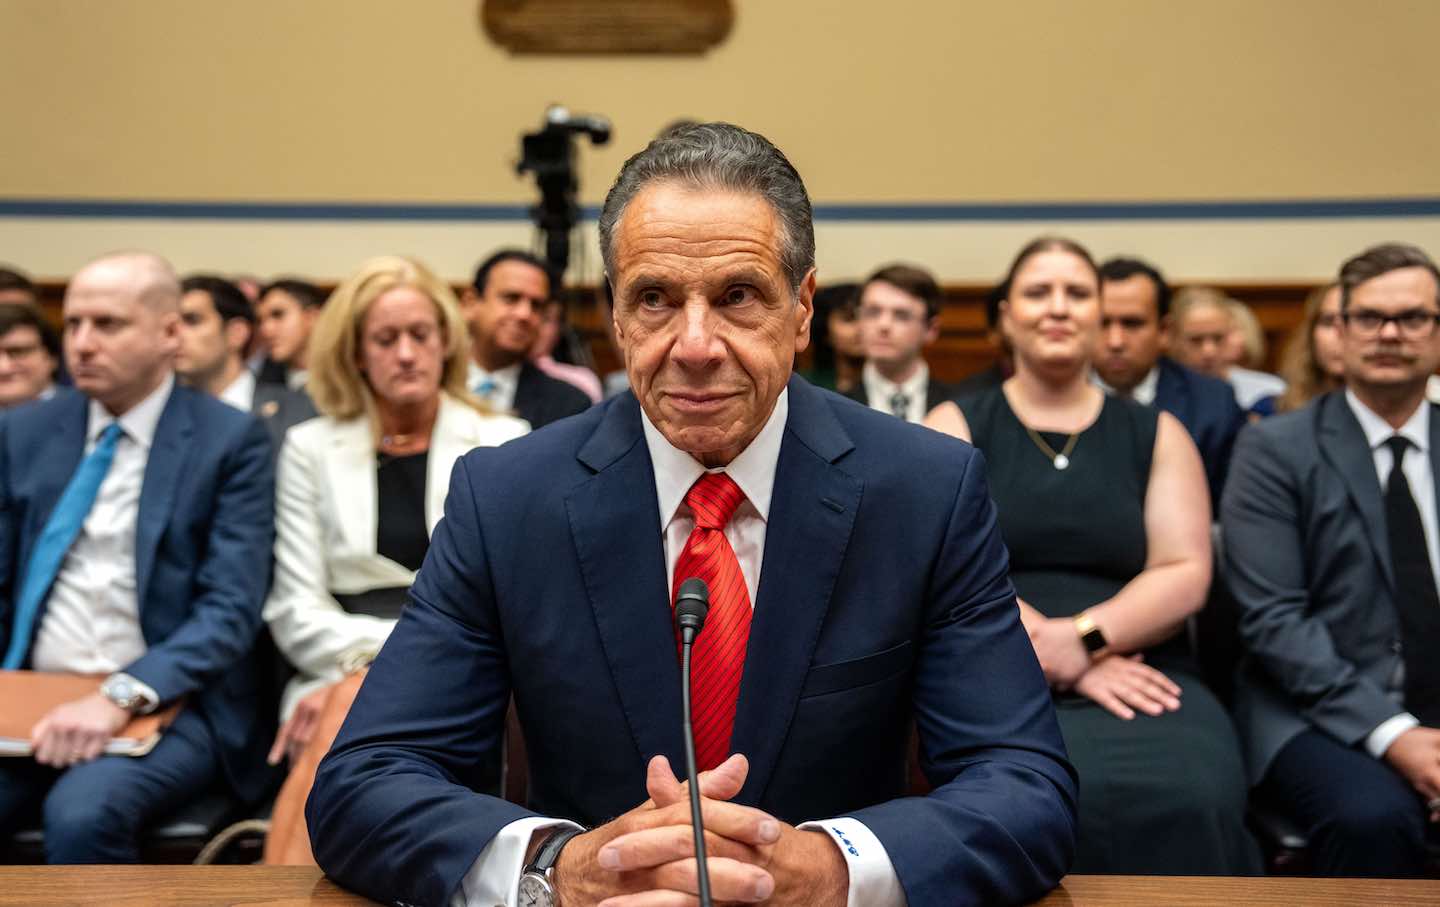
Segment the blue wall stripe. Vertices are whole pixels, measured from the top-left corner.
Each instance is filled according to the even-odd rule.
[[[1055,221],[1394,218],[1440,217],[1440,197],[1283,200],[1017,203],[903,203],[817,204],[815,210],[816,220],[831,222],[952,222]],[[28,199],[0,199],[0,218],[121,218],[246,221],[357,221],[487,222],[529,221],[528,205],[504,205],[421,203],[305,203]],[[587,206],[583,217],[594,221],[599,209]]]

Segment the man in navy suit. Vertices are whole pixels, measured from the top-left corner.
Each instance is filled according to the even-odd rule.
[[[223,778],[241,795],[255,794],[261,781],[268,712],[257,704],[258,680],[245,660],[260,625],[260,608],[268,581],[273,529],[273,474],[269,439],[259,421],[203,394],[176,386],[171,367],[178,335],[180,289],[170,265],[152,254],[128,253],[97,259],[74,276],[64,300],[65,356],[77,390],[0,415],[0,642],[5,668],[107,675],[100,692],[54,707],[32,731],[35,758],[0,760],[0,830],[14,826],[42,799],[47,857],[51,862],[136,862],[140,832],[147,821],[204,792]],[[155,748],[142,758],[103,755],[106,742],[132,718],[183,699],[186,706]]]
[[[1132,258],[1115,258],[1101,265],[1103,313],[1103,331],[1095,359],[1095,373],[1106,390],[1170,412],[1184,424],[1197,445],[1205,465],[1213,508],[1218,505],[1236,436],[1246,420],[1236,401],[1233,388],[1226,382],[1190,370],[1165,355],[1171,291],[1162,273],[1148,263]]]
[[[317,776],[306,813],[318,863],[338,881],[382,901],[468,905],[523,904],[682,903],[698,891],[686,799],[673,771],[683,752],[673,593],[687,576],[707,578],[712,605],[696,651],[693,698],[711,876],[716,902],[896,905],[1029,902],[1056,884],[1073,857],[1076,787],[1041,673],[1021,624],[980,456],[971,447],[818,389],[790,374],[795,352],[808,342],[815,278],[811,205],[797,172],[765,138],[727,124],[698,124],[671,130],[625,164],[600,216],[602,253],[615,294],[615,326],[634,392],[499,448],[472,451],[455,469],[443,519],[405,609]],[[472,791],[476,770],[499,746],[512,693],[531,760],[528,807]],[[932,793],[906,798],[905,765],[912,718]]]

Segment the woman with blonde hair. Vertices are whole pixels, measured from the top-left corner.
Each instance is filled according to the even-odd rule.
[[[275,575],[263,613],[277,645],[297,671],[282,697],[282,726],[270,753],[271,762],[296,758],[310,738],[330,687],[378,652],[396,622],[442,509],[453,463],[473,447],[500,444],[528,432],[527,422],[490,412],[466,391],[469,335],[452,290],[417,260],[387,255],[367,261],[334,291],[318,318],[308,346],[309,391],[322,415],[290,429],[280,455],[277,474]]]
[[[1307,297],[1301,322],[1293,331],[1282,354],[1280,374],[1289,386],[1276,402],[1277,413],[1298,409],[1324,393],[1341,388],[1344,384],[1344,365],[1340,331],[1340,290],[1338,284],[1331,283],[1314,289]]]

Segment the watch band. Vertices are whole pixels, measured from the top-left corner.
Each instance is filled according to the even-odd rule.
[[[563,847],[573,838],[582,833],[583,829],[570,827],[560,829],[548,836],[537,852],[532,862],[524,869],[525,873],[537,873],[548,876],[558,858]]]
[[[1105,649],[1108,645],[1108,641],[1105,637],[1103,632],[1086,611],[1074,617],[1074,625],[1082,643],[1088,654],[1093,656]]]

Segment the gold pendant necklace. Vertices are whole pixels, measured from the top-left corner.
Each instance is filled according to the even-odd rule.
[[[1061,471],[1067,469],[1070,464],[1070,457],[1079,439],[1080,431],[1069,435],[1063,449],[1057,453],[1044,439],[1039,433],[1029,426],[1024,426],[1027,433],[1033,442],[1052,463],[1055,469]]]

